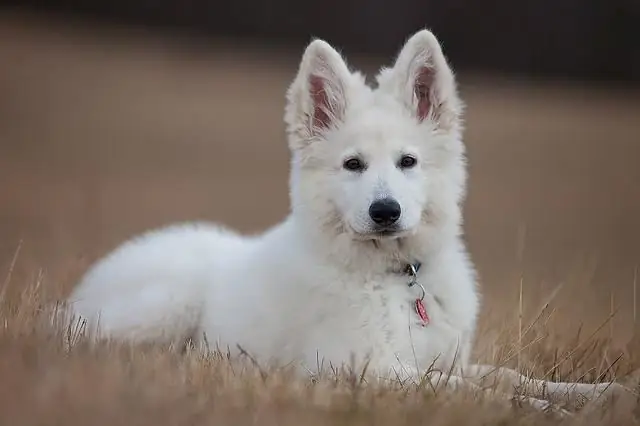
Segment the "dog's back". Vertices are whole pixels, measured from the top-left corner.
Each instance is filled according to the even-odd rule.
[[[199,328],[199,322],[204,304],[204,292],[214,277],[211,272],[218,270],[216,263],[223,266],[230,256],[237,256],[244,244],[242,239],[221,227],[203,223],[174,225],[160,230],[151,231],[130,240],[92,266],[69,297],[67,314],[79,325],[77,321],[84,321],[83,327],[91,334],[118,339],[132,339],[146,341],[180,343]]]

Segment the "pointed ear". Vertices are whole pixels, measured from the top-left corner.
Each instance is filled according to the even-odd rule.
[[[405,44],[401,50],[391,71],[396,90],[402,101],[412,112],[420,122],[427,121],[433,122],[439,129],[448,130],[457,124],[460,118],[462,105],[458,97],[454,75],[445,58],[440,45],[435,36],[429,30],[422,30],[413,35]]]
[[[307,140],[323,136],[326,131],[339,126],[344,117],[345,110],[347,105],[347,95],[349,79],[351,75],[345,62],[339,53],[324,41],[317,39],[309,44],[304,53],[300,64],[298,73],[288,91],[285,118],[290,134],[298,139]]]

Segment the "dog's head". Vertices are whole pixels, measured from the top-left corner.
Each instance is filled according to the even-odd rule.
[[[291,190],[293,208],[313,226],[321,225],[323,231],[348,235],[361,240],[396,238],[414,234],[424,227],[439,230],[447,225],[458,226],[465,181],[464,150],[460,137],[462,106],[457,94],[454,76],[434,35],[426,29],[412,36],[401,50],[393,67],[381,71],[377,78],[378,87],[374,89],[367,86],[361,74],[351,72],[340,54],[324,41],[314,40],[305,49],[297,75],[288,92],[285,118],[292,155]]]

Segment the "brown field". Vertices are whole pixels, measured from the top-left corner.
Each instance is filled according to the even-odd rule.
[[[288,160],[282,118],[285,88],[295,72],[298,57],[245,46],[239,51],[227,43],[184,44],[129,30],[89,30],[85,27],[0,15],[0,273],[0,424],[169,424],[368,424],[540,424],[554,420],[526,410],[495,407],[466,398],[430,397],[428,389],[363,387],[346,377],[313,385],[289,379],[280,371],[261,379],[257,368],[241,368],[242,360],[204,360],[158,348],[80,348],[68,354],[36,321],[42,303],[64,295],[91,261],[131,234],[168,222],[191,219],[219,220],[247,232],[260,231],[286,215]],[[582,85],[534,85],[462,75],[462,94],[468,105],[467,140],[470,164],[470,191],[466,206],[466,237],[482,278],[484,298],[481,330],[477,340],[477,358],[494,362],[509,358],[508,364],[554,378],[593,380],[618,376],[640,365],[640,319],[636,319],[635,269],[640,259],[640,166],[640,92],[615,93]],[[631,408],[616,407],[603,417],[593,413],[580,422],[606,425],[614,416],[632,422]],[[380,60],[354,58],[351,63],[369,69]],[[518,330],[534,324],[519,342]]]

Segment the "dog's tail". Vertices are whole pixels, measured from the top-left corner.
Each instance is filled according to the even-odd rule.
[[[82,282],[77,290],[68,300],[58,303],[50,308],[49,317],[57,332],[61,333],[65,347],[70,347],[87,339],[94,341],[108,341],[169,344],[181,347],[197,335],[202,311],[202,297],[194,297],[193,292],[175,292],[168,291],[171,286],[180,283],[157,282],[153,289],[138,288],[133,291],[104,298],[92,292],[93,282]]]
[[[191,227],[174,227],[137,238],[121,246],[93,266],[82,279],[68,299],[54,310],[52,319],[58,330],[63,332],[65,341],[72,345],[87,335],[90,339],[143,342],[181,345],[198,335],[205,302],[204,290],[211,277],[209,271],[210,253],[223,237],[217,231]]]

